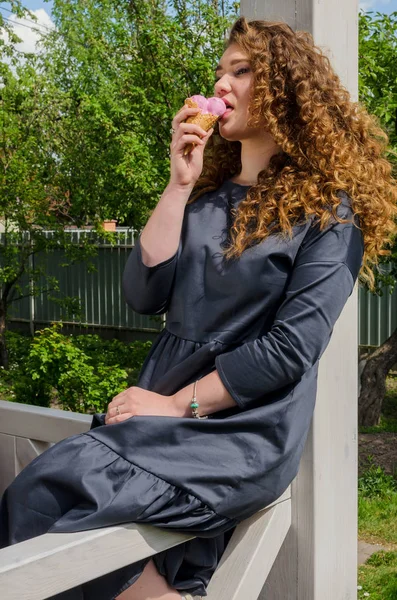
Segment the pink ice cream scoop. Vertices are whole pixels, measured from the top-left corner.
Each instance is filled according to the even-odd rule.
[[[185,104],[190,107],[199,107],[200,112],[187,118],[185,122],[190,123],[194,123],[200,125],[205,131],[209,131],[226,111],[227,107],[224,101],[220,98],[212,97],[208,99],[201,95],[195,95],[185,100]],[[186,146],[183,153],[185,155],[189,153],[196,145],[191,143]]]
[[[197,104],[203,114],[212,114],[221,117],[227,109],[225,102],[220,98],[214,97],[208,98],[208,99],[201,95],[193,95],[190,99]]]
[[[194,95],[189,99],[196,103],[203,113],[207,112],[207,106],[208,102],[207,98],[201,95]]]

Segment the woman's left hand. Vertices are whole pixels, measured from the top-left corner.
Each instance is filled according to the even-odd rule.
[[[137,415],[148,416],[182,416],[179,412],[174,400],[174,396],[165,396],[134,386],[125,390],[113,398],[109,404],[105,419],[105,424],[115,424]]]

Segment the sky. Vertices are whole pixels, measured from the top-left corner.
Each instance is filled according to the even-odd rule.
[[[389,14],[393,12],[397,12],[397,0],[360,0],[359,4],[360,8],[366,11],[371,11],[384,13]]]
[[[53,25],[51,17],[52,0],[45,1],[43,0],[22,0],[23,5],[33,12],[37,18],[37,26],[29,20],[24,20],[18,19],[9,13],[10,5],[5,2],[0,2],[0,10],[3,17],[15,21],[14,30],[23,42],[20,46],[20,50],[26,52],[34,52],[36,43],[39,37],[37,33],[30,28],[35,28],[45,32],[47,28],[51,28]],[[363,10],[385,13],[389,14],[393,12],[397,12],[397,0],[359,0],[359,7]]]

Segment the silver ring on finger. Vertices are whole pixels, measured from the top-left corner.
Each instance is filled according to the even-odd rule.
[[[175,129],[171,127],[170,132],[172,135],[175,134]]]
[[[117,416],[120,416],[121,414],[119,406],[116,406]]]

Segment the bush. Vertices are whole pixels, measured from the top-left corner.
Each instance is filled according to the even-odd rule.
[[[373,462],[371,455],[368,459],[369,467],[358,480],[358,491],[360,496],[368,498],[389,496],[390,492],[397,492],[397,480],[391,475],[386,474],[380,466],[376,466]]]
[[[30,375],[20,374],[19,375],[13,386],[14,396],[13,401],[40,406],[49,407],[52,399],[52,389],[51,385],[43,379],[33,380]]]
[[[38,332],[27,348],[19,341],[14,340],[15,354],[20,350],[24,360],[19,360],[18,371],[14,386],[15,400],[21,402],[44,406],[49,406],[53,392],[56,391],[61,408],[78,412],[105,412],[111,399],[128,386],[135,385],[143,362],[151,346],[151,342],[125,344],[117,340],[106,341],[95,335],[66,336],[61,333],[62,324],[56,324]],[[126,367],[130,366],[128,374]]]
[[[127,385],[129,387],[137,385],[139,374],[145,359],[152,345],[151,341],[142,342],[138,341],[132,342],[127,344],[116,339],[110,340],[104,340],[97,335],[87,334],[74,337],[74,344],[92,358],[92,364],[95,365],[101,364],[111,366],[116,365],[127,370],[128,374]]]
[[[124,368],[130,368],[134,365],[141,367],[152,344],[150,341],[144,342],[132,342],[127,344],[116,339],[110,340],[104,340],[97,335],[87,334],[75,336],[73,339],[73,343],[87,354],[93,357],[94,362],[101,362],[105,364],[112,365],[116,364]]]
[[[392,565],[397,562],[397,552],[391,551],[386,551],[382,550],[374,553],[366,560],[366,564],[375,567],[388,566]]]
[[[6,342],[8,353],[10,368],[17,367],[27,359],[30,350],[30,346],[32,342],[32,336],[25,335],[7,330],[5,333]]]

